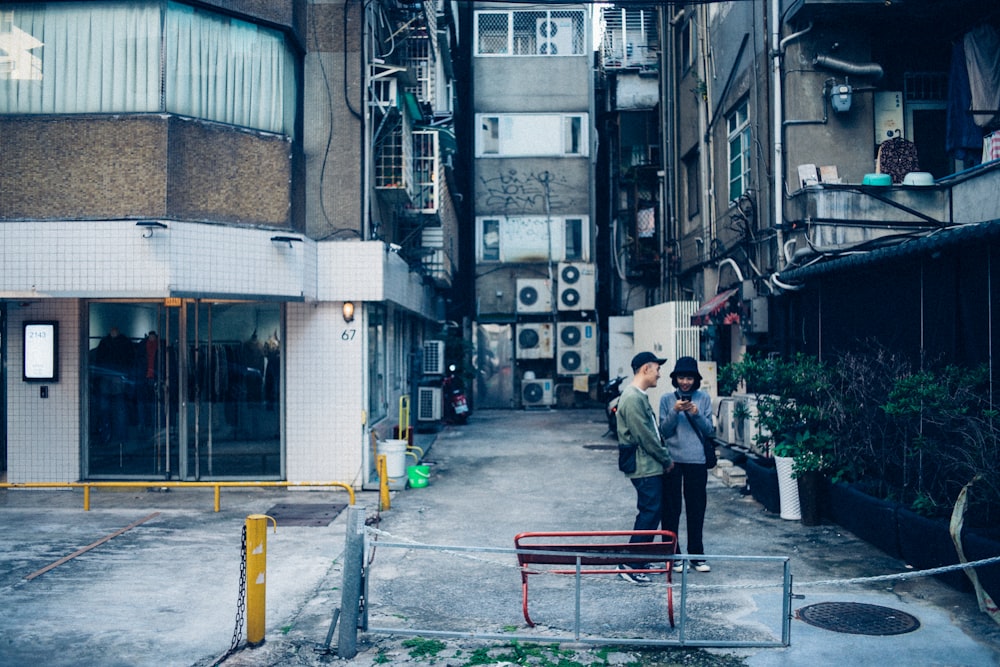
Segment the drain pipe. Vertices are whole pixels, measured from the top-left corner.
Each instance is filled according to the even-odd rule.
[[[783,129],[784,122],[782,82],[782,59],[785,46],[791,41],[810,31],[813,27],[811,23],[803,30],[781,40],[781,27],[780,0],[770,0],[771,24],[772,88],[773,94],[772,109],[774,145],[773,166],[773,220],[776,232],[777,245],[780,250],[784,246],[783,223],[784,186]],[[778,269],[783,268],[782,254],[778,252]]]

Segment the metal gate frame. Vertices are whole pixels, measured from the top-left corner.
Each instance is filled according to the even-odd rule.
[[[789,557],[767,556],[706,555],[704,559],[719,562],[761,562],[780,563],[782,567],[782,602],[781,641],[723,641],[686,639],[688,567],[681,574],[679,584],[675,583],[680,589],[679,620],[677,624],[678,639],[645,639],[597,636],[583,636],[580,618],[581,574],[574,575],[576,603],[572,635],[555,635],[503,633],[499,634],[462,631],[446,631],[415,627],[407,628],[368,627],[368,612],[371,604],[368,589],[370,563],[364,567],[360,598],[351,602],[345,598],[343,604],[345,610],[351,605],[360,610],[360,618],[356,628],[366,632],[390,635],[459,638],[486,640],[573,643],[600,645],[669,647],[781,648],[790,646],[792,586]],[[454,546],[391,542],[370,540],[370,532],[365,531],[363,552],[367,555],[374,544],[380,549],[398,548],[459,553],[484,553],[509,554],[516,561],[515,554],[527,551],[509,548]],[[587,556],[585,552],[564,552],[563,555]],[[345,583],[352,564],[349,560],[345,565]],[[775,588],[778,584],[760,584],[760,588]],[[719,585],[718,589],[731,586]],[[702,591],[707,587],[699,586]]]

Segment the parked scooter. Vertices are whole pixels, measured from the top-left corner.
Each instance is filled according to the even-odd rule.
[[[466,423],[470,412],[462,381],[456,374],[456,366],[451,364],[447,375],[443,379],[442,384],[445,413],[445,422],[461,424]]]
[[[608,426],[608,430],[604,435],[604,437],[616,436],[617,432],[617,420],[616,416],[618,403],[621,392],[621,386],[626,378],[623,376],[617,376],[604,384],[602,391],[602,399],[605,405],[606,415]]]

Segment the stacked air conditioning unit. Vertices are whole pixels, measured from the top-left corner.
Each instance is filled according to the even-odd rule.
[[[591,375],[599,372],[598,363],[596,325],[590,322],[564,322],[557,325],[557,370],[559,375]]]
[[[437,421],[442,418],[442,389],[439,387],[428,387],[424,386],[417,389],[417,420],[422,422]]]
[[[440,340],[431,340],[423,342],[422,375],[443,375],[445,368],[445,342]]]
[[[517,299],[516,310],[517,314],[527,314],[548,313],[552,312],[552,291],[550,282],[546,279],[522,278],[516,280]]]
[[[519,323],[517,327],[517,336],[516,359],[552,359],[554,355],[552,331],[553,327],[552,323]]]
[[[736,399],[732,397],[722,397],[718,399],[716,423],[716,437],[725,443],[730,445],[737,444],[737,431],[735,415],[736,411]]]
[[[573,19],[566,17],[553,17],[536,19],[536,29],[537,53],[541,55],[573,55]]]
[[[567,263],[559,263],[558,278],[558,290],[557,305],[559,311],[589,311],[595,309],[595,270],[593,264],[583,263]]]
[[[551,406],[553,402],[553,383],[551,379],[538,379],[530,376],[530,373],[523,378],[521,387],[522,405],[527,408],[536,407],[544,407]]]
[[[760,431],[756,425],[758,414],[756,396],[748,395],[734,395],[736,405],[735,409],[741,416],[735,418],[736,438],[736,443],[761,456],[769,456],[767,449],[758,442],[762,434],[766,438],[769,434],[765,431]]]

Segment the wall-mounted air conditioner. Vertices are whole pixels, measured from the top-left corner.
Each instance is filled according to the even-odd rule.
[[[532,407],[551,406],[553,402],[553,383],[551,379],[539,379],[535,378],[529,379],[525,378],[522,382],[521,391],[523,407]]]
[[[417,421],[439,421],[442,417],[442,389],[438,387],[418,387],[417,392]]]
[[[558,323],[557,328],[557,371],[559,375],[589,375],[599,372],[598,366],[596,324],[589,322]]]
[[[519,323],[517,327],[517,334],[516,359],[552,359],[554,355],[553,342],[553,325],[549,323]]]
[[[526,278],[516,279],[517,298],[516,309],[517,314],[548,313],[552,312],[552,291],[550,282],[546,279]]]
[[[536,32],[537,54],[542,55],[573,55],[573,19],[567,17],[536,18]]]
[[[423,343],[422,372],[423,375],[443,375],[445,368],[445,342],[438,340],[430,340]]]
[[[595,284],[596,278],[594,265],[587,263],[560,263],[558,271],[557,305],[559,311],[588,311],[595,309]]]
[[[735,415],[736,400],[732,397],[723,397],[718,400],[716,423],[716,438],[730,445],[738,443],[736,437],[737,433]]]

